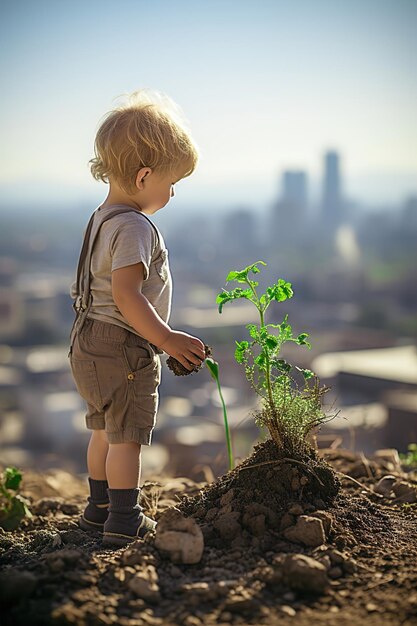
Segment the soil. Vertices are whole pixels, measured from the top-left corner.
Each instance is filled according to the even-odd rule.
[[[204,535],[204,550],[200,561],[191,565],[173,562],[154,545],[158,528],[125,548],[103,549],[100,532],[82,532],[76,521],[85,506],[88,489],[85,481],[57,469],[41,474],[25,470],[20,493],[28,499],[34,518],[23,520],[17,531],[0,531],[0,595],[3,625],[43,625],[56,624],[140,626],[144,625],[185,626],[240,624],[342,626],[365,624],[372,626],[411,626],[417,624],[417,475],[394,461],[336,449],[312,450],[308,457],[291,458],[279,453],[271,439],[256,445],[248,459],[211,483],[197,483],[186,477],[156,477],[143,483],[141,505],[157,520],[174,508],[197,523]],[[136,574],[147,571],[152,579],[145,594],[134,582]],[[391,485],[384,492],[382,483]]]
[[[199,366],[195,366],[190,370],[188,369],[181,363],[176,359],[171,356],[167,358],[166,363],[167,367],[177,376],[182,376],[189,375],[193,373],[197,372],[201,369],[203,364]],[[205,350],[205,354],[206,358],[212,356],[212,350],[210,346],[204,344]]]

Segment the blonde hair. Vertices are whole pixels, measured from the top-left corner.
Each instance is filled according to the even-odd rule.
[[[126,193],[131,194],[136,191],[135,181],[138,170],[143,167],[149,167],[162,175],[173,173],[181,167],[187,168],[183,177],[189,176],[195,170],[198,160],[198,149],[187,128],[180,108],[167,96],[159,92],[146,89],[141,89],[130,94],[123,94],[127,101],[106,114],[96,134],[94,145],[95,158],[89,161],[91,173],[96,180],[110,182],[109,177],[113,178]]]

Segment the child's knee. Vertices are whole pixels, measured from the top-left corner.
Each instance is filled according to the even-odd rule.
[[[124,450],[138,450],[140,453],[142,444],[132,441],[127,442],[109,443],[109,447],[111,448],[119,451]]]
[[[105,430],[103,429],[95,429],[93,430],[92,431],[92,436],[98,439],[103,440],[107,442],[107,434]]]

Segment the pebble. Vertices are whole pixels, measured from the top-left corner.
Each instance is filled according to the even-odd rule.
[[[291,616],[295,616],[296,614],[296,613],[295,609],[287,605],[281,605],[280,610],[287,615]]]

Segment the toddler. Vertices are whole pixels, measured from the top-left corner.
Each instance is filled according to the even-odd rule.
[[[103,531],[103,544],[120,546],[137,539],[156,527],[156,521],[146,516],[140,504],[141,445],[150,445],[158,407],[158,390],[161,374],[160,354],[164,352],[178,360],[190,371],[205,359],[204,343],[194,336],[171,328],[168,323],[171,306],[172,283],[166,246],[159,230],[149,217],[165,206],[174,194],[174,184],[194,172],[198,158],[197,148],[181,120],[172,101],[146,89],[131,93],[126,102],[108,113],[99,127],[95,140],[95,157],[90,161],[93,178],[110,184],[107,197],[91,216],[85,232],[77,270],[77,278],[71,288],[76,316],[71,332],[69,356],[72,374],[79,393],[86,403],[86,427],[92,431],[87,451],[90,497],[78,524],[85,530],[93,529]]]

